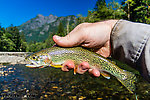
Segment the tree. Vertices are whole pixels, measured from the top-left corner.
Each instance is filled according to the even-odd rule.
[[[116,3],[115,0],[113,0],[107,4],[108,9],[110,10],[112,14],[111,17],[113,19],[120,19],[125,18],[124,15],[125,17],[125,13],[123,9],[122,8],[121,3],[120,5],[117,1]]]
[[[22,35],[21,37],[19,31],[17,27],[14,27],[11,25],[12,26],[5,29],[4,28],[0,28],[0,51],[26,51],[27,44],[24,40],[26,39],[22,37],[24,36]]]
[[[95,7],[93,11],[88,11],[88,15],[86,19],[87,22],[95,22],[108,19],[122,19],[123,17],[124,15],[125,17],[125,13],[122,8],[122,7],[119,3],[114,1],[114,0],[108,3],[105,2],[105,0],[98,0],[96,3]]]
[[[20,47],[20,51],[21,51],[25,52],[27,49],[27,44],[24,33],[22,32],[21,31],[20,36],[21,42],[20,40],[21,44]]]
[[[136,22],[141,22],[146,23],[150,22],[148,21],[149,19],[149,8],[150,0],[128,0],[126,1],[125,1],[122,3],[124,11],[125,11],[127,16],[128,20]]]
[[[77,25],[81,23],[83,23],[87,21],[86,18],[87,17],[84,17],[80,14],[78,14],[77,17],[76,22],[77,20]]]
[[[62,22],[60,22],[58,26],[58,28],[57,35],[61,36],[65,36],[64,32],[64,28]]]
[[[95,11],[98,11],[100,6],[103,7],[101,6],[106,7],[106,3],[105,0],[97,0],[97,1],[95,5],[95,9],[94,7]]]
[[[6,34],[3,34],[1,37],[1,44],[0,42],[1,46],[1,51],[15,51],[15,45],[13,41],[11,39],[6,36]]]
[[[8,28],[7,31],[9,33],[12,35],[11,40],[14,42],[15,46],[15,51],[20,51],[21,41],[21,40],[18,28],[16,27],[17,26],[13,27],[12,26]]]
[[[45,48],[46,48],[50,47],[54,45],[54,42],[52,38],[53,38],[54,33],[50,33],[49,37],[45,40]]]
[[[107,7],[106,4],[105,0],[98,0],[96,4],[94,9],[96,10],[93,12],[94,16],[92,16],[96,19],[94,20],[97,21],[108,19],[109,19],[109,15],[110,17],[112,13],[111,12]]]

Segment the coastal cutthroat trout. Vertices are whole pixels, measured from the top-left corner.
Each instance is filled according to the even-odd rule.
[[[63,64],[68,61],[70,60],[74,62],[75,66],[74,70],[74,74],[75,74],[79,66],[82,62],[86,62],[88,63],[90,68],[93,69],[97,69],[99,70],[101,75],[108,79],[110,78],[109,74],[110,74],[116,77],[130,92],[131,93],[133,93],[135,89],[136,76],[132,73],[128,71],[121,69],[110,61],[96,53],[88,50],[81,47],[66,48],[62,47],[52,47],[50,48],[44,49],[35,53],[31,54],[26,57],[26,60],[30,62],[32,64],[27,64],[26,67],[35,68],[43,68],[49,66],[56,67],[54,68],[59,68],[63,67]]]

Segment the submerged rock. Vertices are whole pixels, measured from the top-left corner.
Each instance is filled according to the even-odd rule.
[[[129,100],[134,100],[137,98],[140,100],[146,100],[150,99],[150,85],[148,82],[144,81],[142,77],[138,76],[137,75],[139,82],[138,80],[137,86],[136,95],[134,94],[130,94],[129,91],[114,77],[112,75],[110,80],[105,79],[101,76],[97,78],[93,77],[91,77],[87,72],[83,75],[73,75],[73,71],[67,72],[63,72],[59,69],[52,68],[48,67],[43,69],[32,69],[28,68],[23,65],[9,65],[4,67],[0,66],[0,73],[6,74],[4,75],[6,76],[0,76],[0,93],[4,95],[0,95],[1,100],[2,99],[32,99],[45,99],[47,98],[59,100],[57,99],[69,100],[67,99],[76,100],[80,100],[95,99],[99,100],[103,99],[120,100],[118,99]],[[8,74],[7,76],[6,73]]]

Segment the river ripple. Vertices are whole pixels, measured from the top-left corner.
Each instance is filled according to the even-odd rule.
[[[140,100],[149,100],[150,98],[150,84],[145,81],[140,77],[139,78],[140,81],[137,84],[137,86],[136,95],[132,94],[130,94],[128,90],[117,80],[112,75],[110,80],[108,80],[102,77],[102,76],[98,78],[92,77],[87,73],[83,75],[73,75],[73,71],[67,72],[63,72],[59,69],[51,68],[49,67],[41,69],[31,69],[24,66],[26,65],[10,65],[4,66],[0,65],[0,98],[3,99],[13,99],[17,100],[24,99],[41,99],[70,100],[80,100],[95,99],[99,100],[103,99],[112,100],[130,100],[134,100],[137,98]]]

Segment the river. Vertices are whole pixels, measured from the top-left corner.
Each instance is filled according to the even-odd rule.
[[[110,80],[106,79],[101,76],[99,78],[91,77],[87,72],[83,75],[73,75],[73,71],[67,72],[63,72],[59,69],[57,69],[49,67],[41,69],[33,69],[25,67],[25,65],[21,64],[17,64],[19,65],[0,65],[0,98],[3,99],[11,99],[15,100],[26,99],[39,99],[70,100],[100,100],[150,100],[150,84],[142,79],[139,75],[138,78],[137,88],[135,92],[137,94],[132,94],[114,77],[112,75]]]

